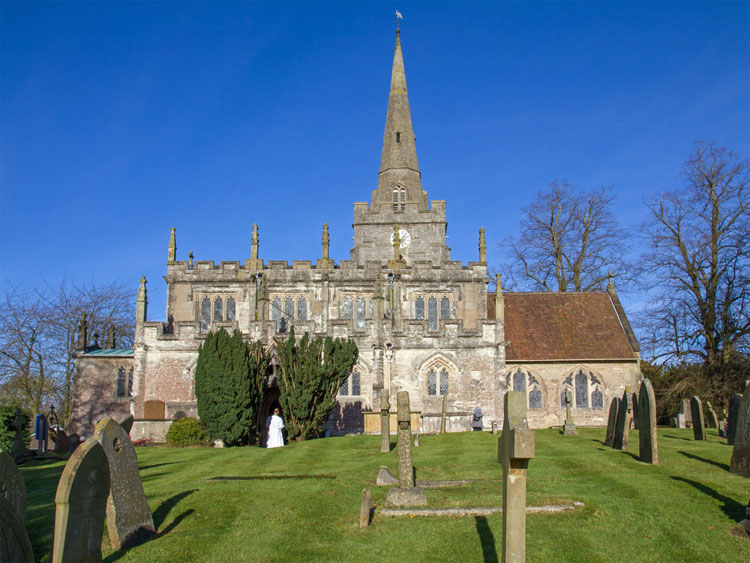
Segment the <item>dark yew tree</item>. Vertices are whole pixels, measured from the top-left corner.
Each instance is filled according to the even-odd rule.
[[[317,337],[312,339],[306,334],[299,340],[295,339],[293,327],[288,338],[278,343],[276,350],[279,366],[277,381],[280,391],[279,401],[283,410],[283,415],[290,440],[304,440],[317,437],[319,428],[325,423],[329,413],[335,405],[335,397],[342,382],[351,374],[358,357],[358,349],[353,340],[323,338]]]
[[[200,420],[205,424],[211,438],[222,440],[226,446],[248,445],[256,442],[258,434],[258,425],[257,418],[262,398],[262,381],[268,365],[268,358],[259,342],[245,343],[240,332],[235,330],[231,336],[222,329],[208,334],[199,352],[195,378],[195,390]]]

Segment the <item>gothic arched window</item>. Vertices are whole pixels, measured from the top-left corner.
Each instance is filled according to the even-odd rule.
[[[214,322],[219,322],[223,321],[223,302],[222,298],[218,297],[214,299],[214,313],[213,318]]]
[[[359,297],[357,301],[356,314],[356,330],[364,330],[365,326],[366,306],[364,298]]]
[[[603,394],[599,386],[596,386],[594,390],[591,395],[591,408],[604,408],[604,401]]]
[[[341,384],[339,390],[339,395],[343,396],[347,396],[349,393],[349,381],[347,377]]]
[[[577,408],[588,408],[589,404],[588,376],[581,370],[575,375],[575,403]]]
[[[284,316],[287,322],[290,322],[294,320],[294,316],[295,306],[294,299],[291,297],[286,297],[284,303]]]
[[[300,297],[297,302],[297,318],[300,320],[307,321],[307,303],[305,297]]]
[[[446,297],[441,298],[440,315],[441,320],[450,320],[450,300]]]
[[[506,379],[507,389],[519,392],[523,392],[527,394],[528,409],[539,409],[543,408],[543,394],[541,384],[534,375],[519,367],[507,374]]]
[[[127,388],[126,373],[124,368],[120,367],[117,372],[116,381],[116,397],[126,397]]]
[[[513,375],[513,391],[526,391],[526,374],[520,368]]]
[[[424,320],[425,316],[425,305],[424,300],[421,296],[416,298],[415,305],[415,320]]]
[[[529,409],[542,409],[542,394],[540,390],[537,386],[533,386],[535,387],[529,391]]]
[[[201,320],[200,327],[201,333],[210,330],[211,316],[211,302],[208,297],[204,297],[201,302]]]
[[[440,395],[447,395],[448,393],[449,382],[448,373],[446,368],[442,368],[440,372],[440,385],[439,389]]]
[[[352,374],[351,379],[351,396],[359,396],[361,392],[361,376],[359,371],[355,370]]]
[[[436,374],[433,368],[427,373],[427,389],[428,395],[433,395],[433,396],[437,394]]]
[[[226,321],[234,321],[236,316],[236,303],[234,298],[230,296],[227,298],[226,305]]]
[[[350,297],[346,297],[343,302],[342,307],[342,319],[353,319],[353,314],[352,301]]]
[[[438,329],[437,301],[437,299],[431,296],[428,300],[428,330],[433,331]]]

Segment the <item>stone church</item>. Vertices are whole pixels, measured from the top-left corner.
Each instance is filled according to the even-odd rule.
[[[446,200],[430,200],[422,184],[409,105],[400,37],[397,32],[380,168],[370,202],[354,202],[354,244],[348,260],[336,261],[328,256],[328,226],[323,224],[321,257],[315,260],[265,260],[261,257],[259,226],[253,225],[250,259],[224,262],[178,260],[175,230],[170,233],[167,264],[167,309],[165,322],[147,322],[147,282],[142,278],[137,300],[136,330],[133,349],[90,346],[85,319],[80,322],[76,359],[74,425],[79,434],[90,434],[97,419],[106,414],[116,417],[135,415],[134,438],[162,439],[171,420],[185,416],[197,416],[194,377],[199,347],[209,330],[238,328],[247,339],[262,340],[273,356],[274,342],[286,337],[292,325],[296,334],[354,338],[360,351],[357,366],[339,389],[338,404],[328,419],[328,429],[332,435],[376,431],[382,391],[409,391],[415,420],[423,433],[438,431],[444,396],[447,401],[447,430],[468,431],[471,412],[478,403],[484,411],[484,426],[501,425],[503,396],[508,389],[527,393],[530,426],[538,428],[563,424],[566,389],[572,393],[574,419],[579,426],[605,425],[609,401],[627,388],[636,389],[640,378],[639,347],[611,281],[607,291],[580,293],[504,293],[499,280],[488,278],[484,230],[479,228],[478,260],[465,263],[452,259],[446,241]],[[268,412],[278,401],[273,360],[263,409]]]

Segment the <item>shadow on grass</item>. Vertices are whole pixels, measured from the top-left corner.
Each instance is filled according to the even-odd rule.
[[[596,442],[602,445],[606,446],[606,443],[603,441],[599,439],[593,439],[590,441],[595,442]]]
[[[686,457],[707,463],[728,471],[731,469],[728,464],[723,463],[712,460],[683,451],[678,450],[677,454],[678,453]]]
[[[168,465],[181,463],[183,462],[163,462],[165,463],[160,463],[148,465],[141,467],[139,467],[139,471],[143,471],[144,470],[163,466]]]
[[[639,455],[623,450],[621,450],[621,453],[625,455],[627,455],[638,461],[641,461]]]
[[[745,517],[746,507],[740,503],[719,493],[713,489],[701,483],[680,477],[671,475],[671,479],[689,484],[705,494],[722,502],[723,503],[722,510],[729,518],[735,521],[739,521]]]
[[[476,516],[475,521],[476,528],[480,539],[483,553],[483,559],[485,563],[498,563],[496,543],[492,532],[485,516]]]
[[[672,435],[665,434],[664,436],[665,438],[669,438],[687,441],[691,442],[695,441],[695,440],[683,437],[676,436]]]
[[[153,513],[153,519],[156,530],[159,531],[159,536],[167,531],[161,531],[160,527],[173,507],[180,501],[199,489],[190,489],[192,490],[187,490],[172,496],[160,504],[158,508]]]
[[[147,541],[152,541],[161,538],[170,532],[179,525],[182,520],[193,513],[194,513],[194,509],[189,509],[178,516],[165,528],[159,531]],[[124,549],[111,554],[104,559],[103,558],[103,563],[111,563],[119,560],[130,550]],[[181,495],[186,496],[194,491],[186,491],[175,496],[168,500],[170,500]],[[156,518],[154,518],[155,524],[156,522]]]

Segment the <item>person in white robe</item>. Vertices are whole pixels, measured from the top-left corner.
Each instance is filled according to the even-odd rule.
[[[280,416],[280,412],[278,408],[275,408],[272,416],[268,417],[267,422],[268,433],[267,444],[267,448],[284,447],[284,441],[282,431],[285,428],[283,420]]]

